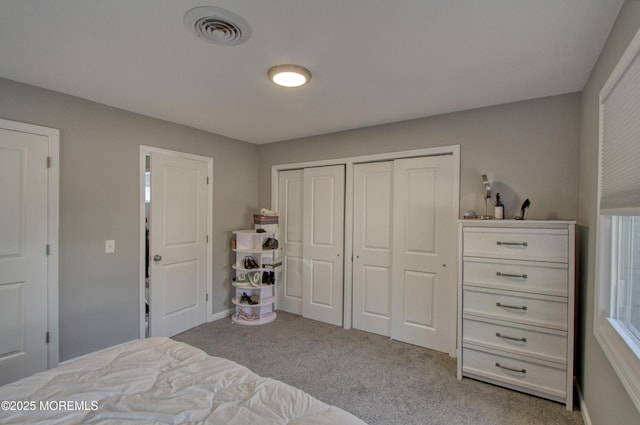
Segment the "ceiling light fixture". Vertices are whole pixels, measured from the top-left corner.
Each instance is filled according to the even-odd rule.
[[[276,84],[285,87],[298,87],[307,84],[311,78],[311,74],[309,70],[301,66],[289,64],[285,64],[281,65],[277,65],[269,69],[268,72],[269,79]]]

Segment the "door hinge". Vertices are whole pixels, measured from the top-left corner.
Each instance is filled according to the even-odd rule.
[[[207,292],[206,294],[206,299],[207,303],[209,299],[209,296]]]
[[[48,330],[45,335],[45,343],[48,344],[50,343],[50,333]]]
[[[46,168],[51,168],[52,159],[51,156],[48,156],[46,160]]]
[[[206,179],[206,184],[209,184],[209,176],[207,176]]]
[[[209,241],[209,237],[210,236],[206,235],[206,243],[210,242]]]
[[[50,246],[48,243],[45,248],[46,257],[47,256],[51,255],[50,254]]]

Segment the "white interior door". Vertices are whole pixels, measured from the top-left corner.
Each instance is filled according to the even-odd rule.
[[[151,259],[150,288],[150,336],[171,336],[198,325],[206,321],[207,261],[207,210],[208,206],[207,185],[208,163],[204,161],[155,152],[151,152],[151,163],[150,252]]]
[[[279,188],[278,204],[279,218],[279,246],[282,254],[283,266],[282,280],[278,285],[278,309],[295,314],[302,315],[303,284],[303,245],[304,229],[303,225],[304,197],[304,174],[303,169],[280,171],[278,180]]]
[[[398,160],[394,161],[394,175],[393,254],[392,262],[393,276],[393,288],[391,338],[444,352],[450,352],[451,327],[450,312],[455,308],[452,302],[455,289],[454,278],[455,215],[452,210],[453,176],[453,158],[448,155]]]
[[[7,383],[43,370],[47,369],[47,344],[46,340],[48,303],[47,298],[47,259],[46,252],[48,225],[48,172],[46,166],[49,139],[45,136],[23,132],[0,129],[0,217],[0,386]]]
[[[354,165],[354,179],[353,276],[353,328],[390,337],[391,316],[392,276],[391,270],[392,250],[393,166],[391,161]]]
[[[340,326],[343,322],[343,264],[344,242],[344,189],[345,169],[343,165],[308,168],[304,170],[304,240],[303,255],[304,259],[303,272],[303,316],[309,318]]]

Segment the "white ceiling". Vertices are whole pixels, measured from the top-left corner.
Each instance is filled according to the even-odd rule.
[[[624,0],[230,0],[0,0],[0,76],[257,144],[283,140],[582,90]],[[191,8],[206,5],[223,7],[246,19],[253,33],[246,43],[233,47],[219,46],[200,40],[186,28],[182,17]],[[290,62],[307,67],[314,74],[309,85],[298,89],[282,89],[267,81],[266,72],[272,65]]]

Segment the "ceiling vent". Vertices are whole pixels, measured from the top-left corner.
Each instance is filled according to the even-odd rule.
[[[203,6],[191,9],[184,15],[184,22],[188,29],[201,39],[219,45],[230,46],[242,44],[250,38],[251,30],[247,22],[239,16],[227,10],[218,7],[208,6]]]

